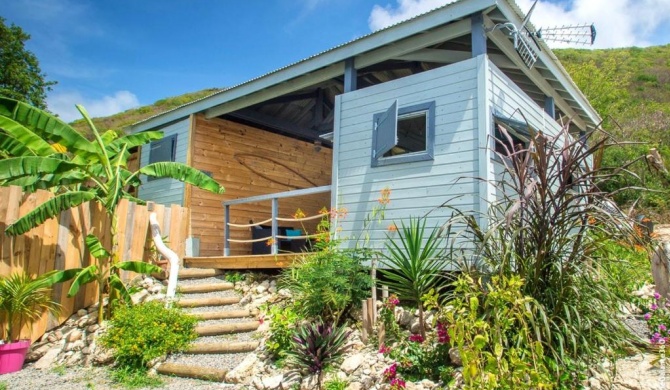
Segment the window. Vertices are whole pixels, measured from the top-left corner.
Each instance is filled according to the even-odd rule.
[[[435,103],[431,102],[399,108],[396,100],[386,112],[374,114],[373,120],[372,167],[408,162],[432,160],[433,158]]]
[[[172,134],[174,135],[166,136],[159,140],[154,141],[150,143],[149,164],[160,162],[174,162],[176,157],[176,148],[177,134]],[[147,180],[151,181],[157,178],[149,176]]]
[[[508,153],[512,153],[515,151],[526,149],[529,145],[530,131],[529,127],[526,123],[494,115],[494,141],[495,158],[504,157],[509,157]],[[505,130],[505,134],[501,129],[501,128]]]

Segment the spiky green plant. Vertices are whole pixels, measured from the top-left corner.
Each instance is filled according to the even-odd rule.
[[[425,338],[425,324],[422,297],[433,289],[439,288],[439,284],[441,280],[440,272],[445,269],[446,263],[444,241],[440,234],[440,228],[436,227],[427,232],[425,218],[410,218],[408,226],[403,222],[398,230],[399,242],[389,237],[386,244],[386,251],[382,253],[382,258],[381,262],[384,267],[379,270],[385,278],[384,283],[402,299],[408,300],[417,304],[419,311],[420,334]]]
[[[8,342],[16,340],[23,325],[27,322],[31,324],[39,319],[44,312],[48,311],[56,314],[60,309],[60,305],[51,298],[51,287],[54,283],[61,282],[71,277],[69,273],[61,271],[52,271],[34,279],[25,272],[17,272],[5,277],[0,277],[0,321],[3,325],[4,336],[3,341]]]

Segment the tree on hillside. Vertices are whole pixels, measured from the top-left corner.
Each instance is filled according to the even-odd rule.
[[[24,43],[31,37],[17,25],[6,26],[4,18],[0,17],[0,95],[27,102],[41,109],[46,109],[46,92],[51,90],[51,86],[55,85],[56,81],[45,81],[46,74],[42,73],[37,57],[30,51],[24,48]]]

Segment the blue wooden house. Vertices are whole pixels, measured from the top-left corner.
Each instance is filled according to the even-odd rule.
[[[299,207],[308,216],[323,208],[346,208],[347,216],[338,221],[340,237],[354,236],[363,226],[366,215],[377,204],[381,189],[390,188],[391,194],[386,213],[387,224],[374,225],[370,244],[380,247],[389,224],[411,216],[423,215],[453,197],[452,205],[465,210],[484,212],[495,195],[494,187],[474,177],[493,180],[501,170],[492,153],[496,123],[508,126],[521,142],[524,137],[522,123],[551,135],[570,119],[571,132],[587,132],[596,127],[601,119],[544,42],[528,38],[526,30],[516,31],[510,26],[521,26],[524,14],[512,0],[460,0],[336,47],[241,84],[132,125],[130,131],[162,130],[167,137],[141,150],[141,162],[168,160],[182,161],[208,173],[227,188],[226,195],[214,196],[166,179],[147,181],[139,188],[139,197],[161,203],[177,203],[191,208],[191,235],[200,242],[199,256],[252,255],[254,229],[264,229],[284,237],[287,230],[313,230],[315,221],[291,221]],[[448,211],[431,212],[428,224],[444,223]],[[280,250],[282,245],[273,239],[270,251]]]

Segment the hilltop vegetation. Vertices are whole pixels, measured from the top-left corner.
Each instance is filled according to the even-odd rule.
[[[615,168],[631,163],[630,169],[635,175],[624,177],[603,190],[614,192],[626,186],[648,188],[652,191],[640,192],[638,188],[614,193],[613,197],[620,205],[627,206],[636,202],[640,212],[653,216],[657,220],[667,219],[670,196],[668,192],[670,177],[651,168],[644,158],[652,147],[657,149],[668,167],[670,160],[670,45],[643,48],[634,48],[599,50],[557,50],[556,54],[577,84],[604,119],[604,127],[622,144],[607,149],[603,161],[603,166]]]
[[[93,121],[97,128],[102,131],[112,129],[121,131],[124,127],[153,116],[207,96],[220,90],[215,88],[210,88],[177,96],[161,99],[152,104],[131,109],[106,117],[94,118]],[[88,128],[83,119],[72,122],[73,127],[81,132],[86,133]]]

